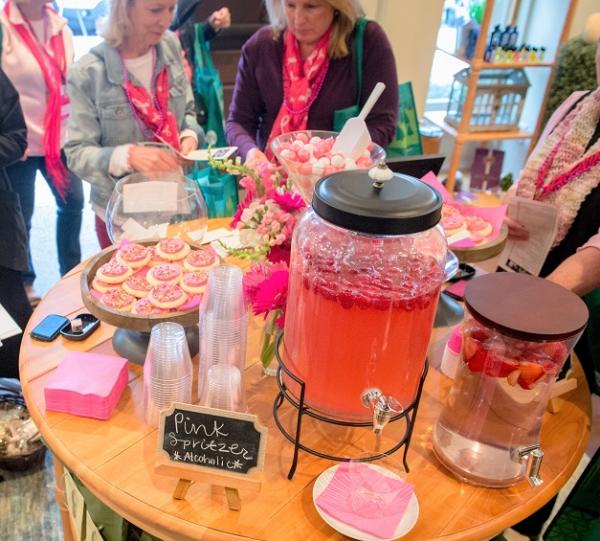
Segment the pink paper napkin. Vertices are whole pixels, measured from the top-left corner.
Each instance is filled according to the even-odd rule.
[[[431,171],[421,178],[421,181],[424,182],[434,189],[439,192],[443,199],[444,203],[448,203],[452,202],[452,198],[446,189],[438,179],[436,175]]]
[[[338,467],[326,488],[316,499],[316,504],[330,516],[344,523],[368,534],[384,539],[392,537],[404,515],[409,502],[413,494],[413,486],[400,480],[389,477],[379,472],[375,467],[362,463],[343,463]]]
[[[61,363],[48,379],[44,388],[44,393],[46,404],[46,409],[101,419],[106,419],[110,417],[128,381],[127,360],[123,358],[109,355],[81,352],[69,352]]]

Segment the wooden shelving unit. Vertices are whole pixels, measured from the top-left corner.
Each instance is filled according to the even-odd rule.
[[[454,147],[450,159],[447,181],[447,189],[452,193],[465,144],[478,141],[485,142],[520,139],[530,139],[529,152],[532,150],[542,128],[541,123],[542,115],[540,114],[534,131],[513,130],[507,131],[471,131],[469,127],[479,78],[482,70],[493,69],[538,68],[554,70],[555,62],[512,62],[492,63],[483,61],[484,54],[488,40],[488,36],[495,0],[487,0],[484,13],[479,36],[472,59],[468,60],[460,55],[439,47],[438,49],[469,65],[471,70],[465,103],[460,124],[457,128],[443,121],[446,115],[445,111],[426,112],[425,117],[440,128],[447,134],[455,139]],[[563,22],[562,29],[559,39],[559,45],[567,39],[577,0],[569,0],[568,8]],[[521,0],[513,0],[512,9],[512,17],[506,24],[514,24],[521,5]],[[551,73],[548,78],[540,111],[543,111],[549,93],[552,77]]]

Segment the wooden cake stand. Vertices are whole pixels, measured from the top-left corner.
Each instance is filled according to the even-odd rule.
[[[461,263],[470,263],[483,261],[492,258],[497,255],[503,250],[508,234],[508,230],[507,225],[503,224],[499,235],[491,241],[480,245],[469,248],[450,248],[456,255]]]

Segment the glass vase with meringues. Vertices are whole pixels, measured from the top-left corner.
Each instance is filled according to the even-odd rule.
[[[150,330],[158,323],[170,321],[185,326],[192,355],[198,350],[197,329],[198,309],[207,280],[207,271],[221,262],[214,250],[201,245],[208,226],[207,208],[202,195],[195,183],[179,173],[135,173],[117,181],[106,211],[106,222],[109,235],[114,244],[90,259],[85,265],[81,275],[81,288],[83,301],[87,309],[98,318],[118,328],[113,337],[113,345],[119,354],[139,364],[144,363]]]

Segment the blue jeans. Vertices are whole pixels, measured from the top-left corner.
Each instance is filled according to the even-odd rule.
[[[57,204],[56,240],[60,274],[64,275],[81,261],[81,251],[79,237],[82,222],[83,196],[83,189],[81,179],[70,172],[69,187],[65,200],[60,197],[53,185],[46,169],[44,157],[30,157],[23,161],[19,161],[10,166],[6,170],[13,189],[19,196],[28,236],[30,236],[31,222],[35,205],[35,184],[36,174],[39,170],[51,189]],[[25,286],[31,285],[35,279],[35,274],[29,249],[29,270],[23,274],[23,282]]]

